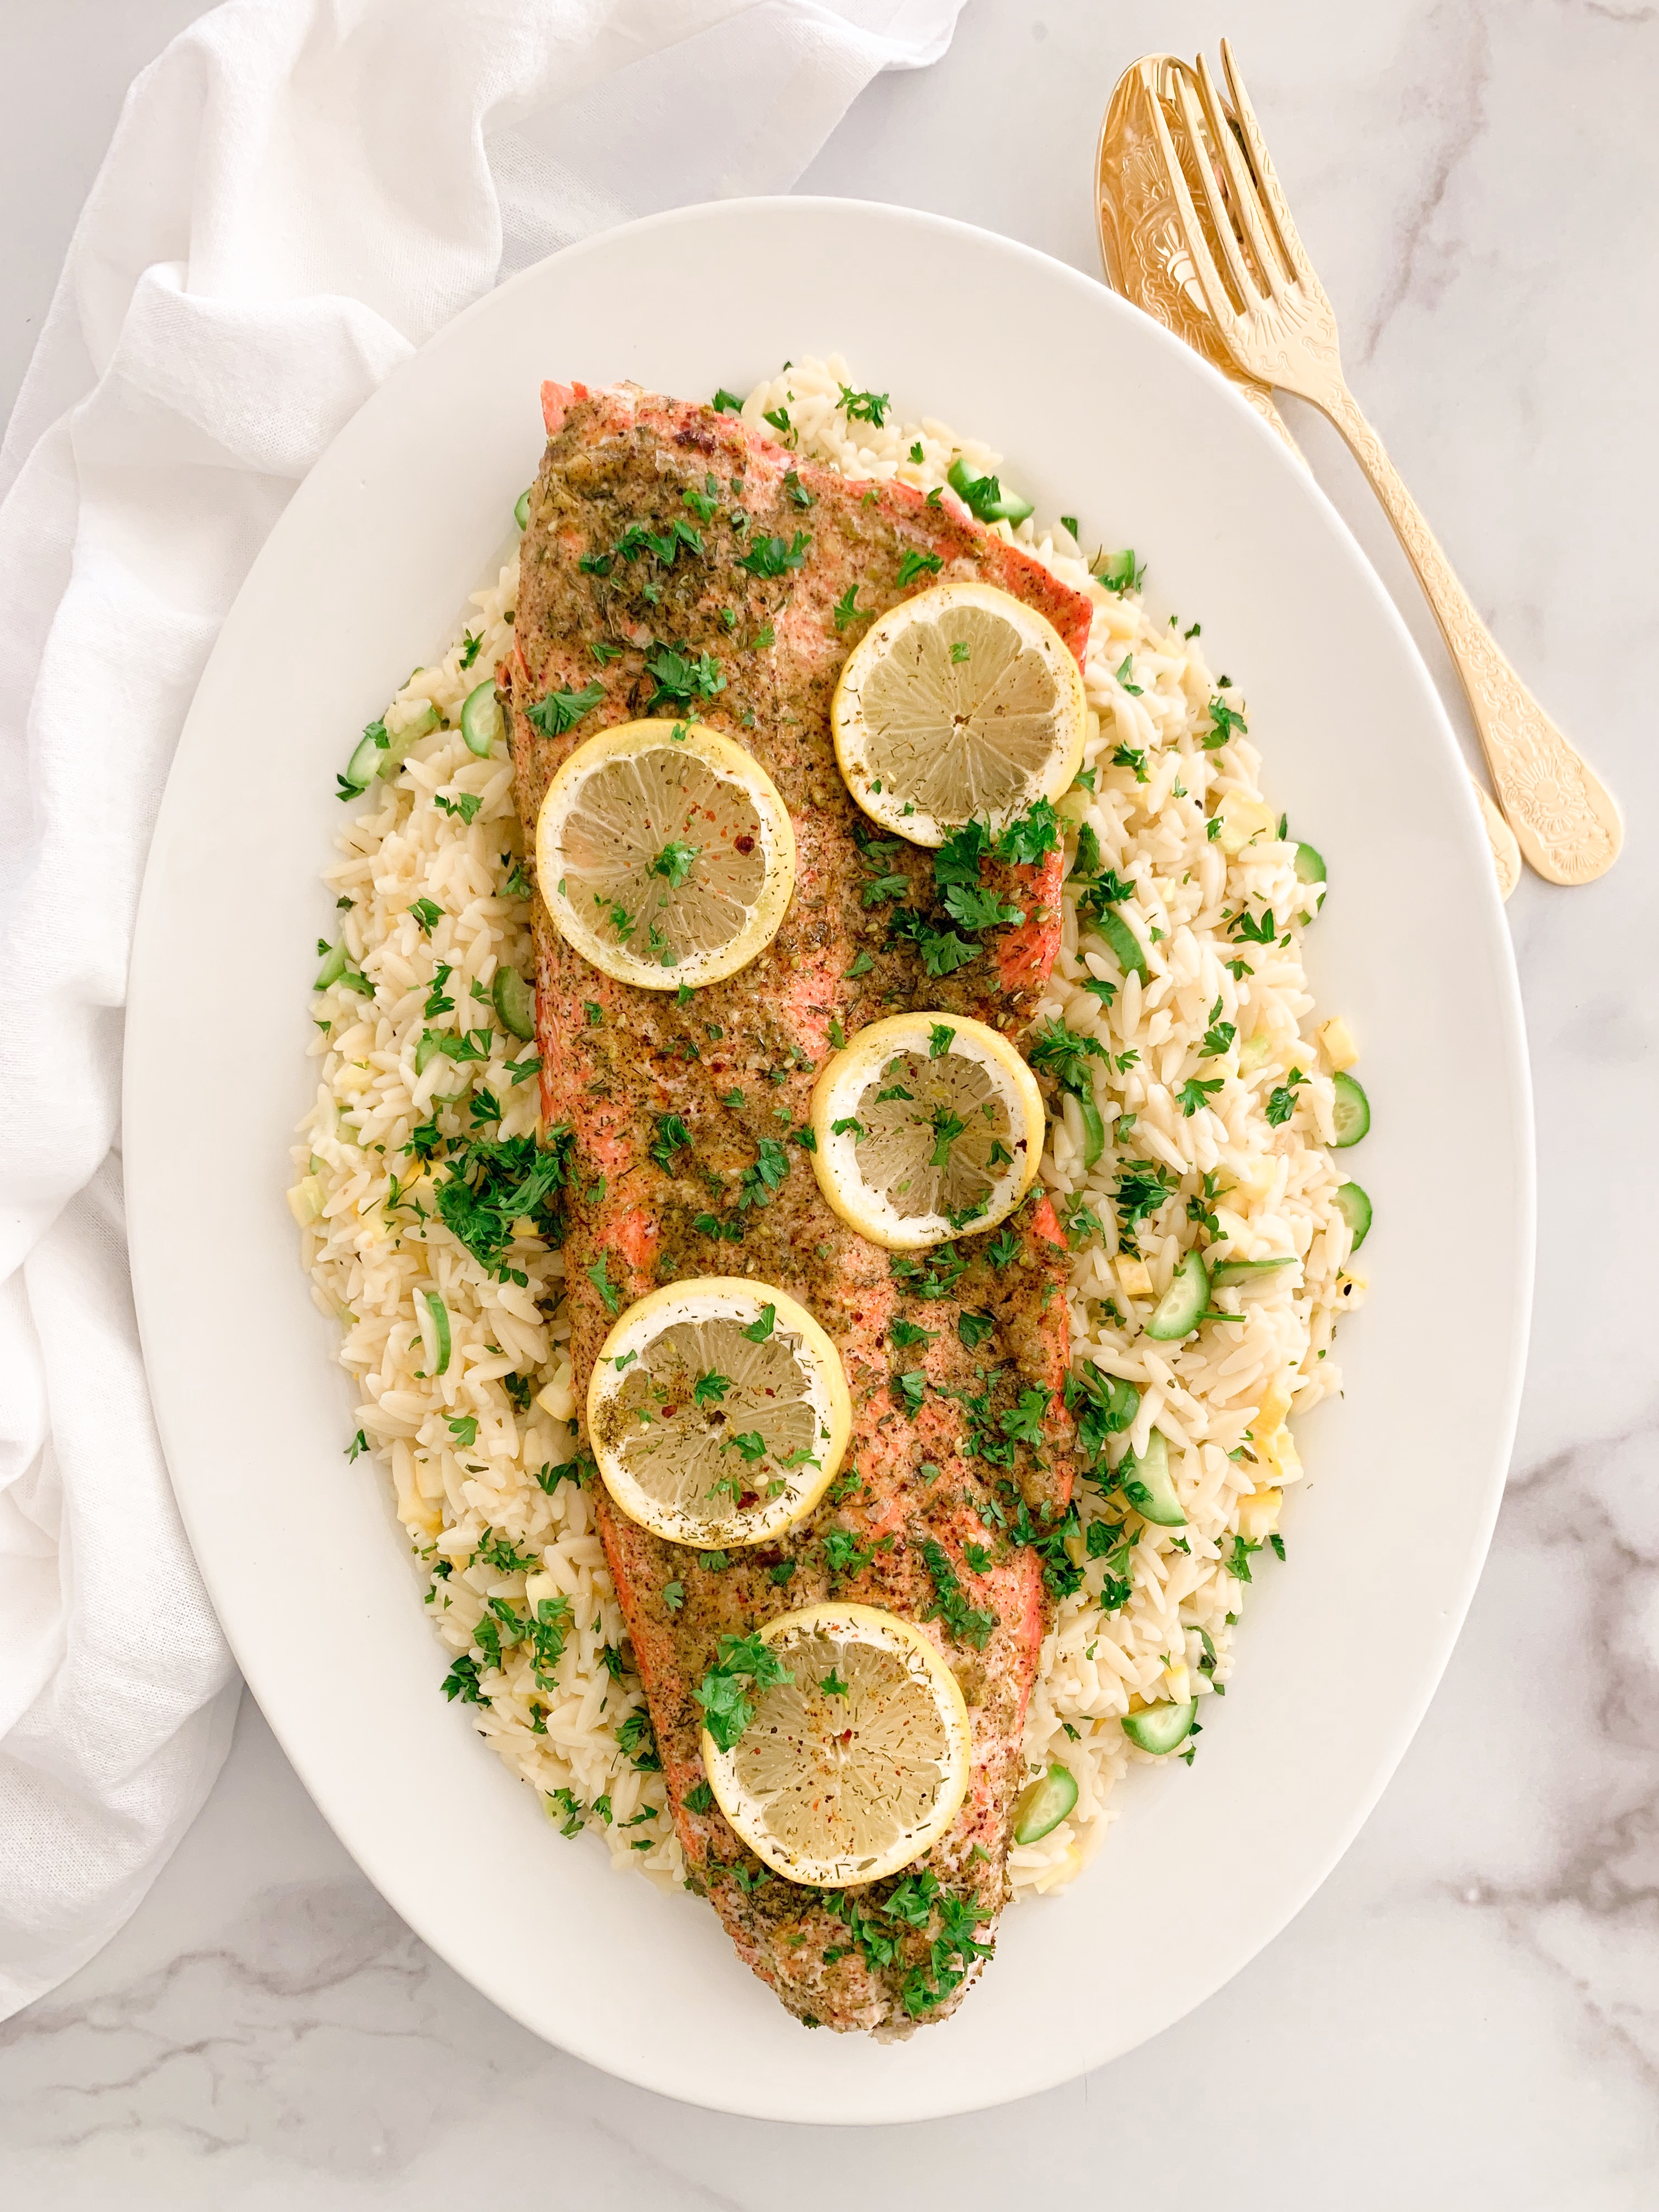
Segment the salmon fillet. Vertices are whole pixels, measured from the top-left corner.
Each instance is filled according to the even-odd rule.
[[[836,768],[829,714],[836,678],[864,622],[919,587],[960,577],[988,580],[1045,613],[1080,659],[1091,608],[1027,554],[904,485],[853,483],[753,434],[731,415],[636,390],[544,386],[548,442],[523,543],[514,653],[497,678],[508,701],[518,803],[529,834],[551,776],[571,750],[604,726],[653,713],[696,716],[744,743],[769,773],[791,812],[799,850],[794,897],[771,946],[735,977],[678,999],[610,981],[571,951],[537,902],[537,1015],[544,1121],[574,1133],[566,1264],[578,1405],[616,1312],[668,1279],[744,1273],[787,1291],[811,1310],[841,1351],[855,1411],[848,1458],[817,1512],[781,1541],[723,1557],[672,1547],[618,1514],[596,1483],[597,1519],[652,1719],[690,1887],[713,1901],[743,1959],[806,2024],[900,2035],[954,2008],[989,1949],[1001,1904],[1026,1705],[1050,1611],[1042,1552],[1072,1492],[1064,1236],[1040,1194],[1006,1228],[914,1255],[890,1254],[858,1237],[827,1206],[799,1146],[815,1077],[834,1049],[869,1022],[904,1008],[941,1008],[1023,1036],[1059,944],[1060,854],[1021,866],[986,862],[983,880],[1024,911],[955,973],[933,978],[892,918],[908,910],[945,928],[927,851],[884,844],[879,854]],[[973,1729],[972,1786],[957,1821],[925,1861],[899,1880],[824,1893],[777,1879],[736,1837],[704,1786],[696,1691],[726,1633],[743,1635],[780,1613],[827,1598],[860,1600],[926,1625],[963,1683]],[[525,711],[549,693],[598,684],[600,701],[564,735],[544,737]],[[779,576],[736,565],[763,537],[800,550],[805,559]],[[783,1140],[789,1169],[774,1189],[754,1175],[763,1139]],[[652,1158],[659,1117],[676,1115],[692,1146]]]

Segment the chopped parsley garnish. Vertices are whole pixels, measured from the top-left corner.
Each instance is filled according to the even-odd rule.
[[[739,1181],[738,1207],[769,1205],[773,1195],[788,1176],[789,1158],[782,1145],[770,1137],[758,1139],[757,1161],[743,1170]]]
[[[710,1370],[699,1376],[693,1387],[693,1400],[697,1406],[718,1405],[732,1386],[732,1378]]]
[[[802,484],[795,470],[792,468],[785,472],[784,484],[793,501],[804,510],[816,503],[817,495],[812,494]]]
[[[682,1118],[675,1114],[658,1117],[655,1136],[650,1147],[650,1157],[666,1172],[674,1173],[677,1156],[692,1145],[691,1133]]]
[[[1295,1091],[1308,1080],[1300,1068],[1292,1067],[1284,1085],[1275,1087],[1271,1092],[1266,1106],[1266,1118],[1270,1125],[1277,1127],[1289,1121],[1296,1109]]]
[[[878,428],[883,427],[886,411],[890,404],[890,394],[877,394],[866,391],[855,392],[843,384],[839,386],[838,406],[849,421],[862,420]],[[921,459],[920,453],[913,448],[911,459]]]
[[[769,1301],[763,1305],[755,1322],[744,1327],[740,1333],[748,1340],[758,1344],[769,1340],[773,1334],[776,1319],[776,1304]]]
[[[1168,1171],[1158,1163],[1131,1159],[1121,1165],[1115,1192],[1115,1204],[1123,1237],[1133,1244],[1142,1223],[1157,1212],[1169,1197],[1174,1187]]]
[[[619,1311],[621,1307],[620,1289],[611,1282],[608,1273],[608,1255],[602,1252],[598,1261],[583,1271],[598,1291],[608,1309],[614,1314]]]
[[[951,1637],[981,1651],[999,1623],[995,1612],[970,1606],[947,1554],[937,1540],[930,1537],[922,1541],[922,1556],[934,1586],[934,1600],[922,1619],[939,1618]]]
[[[854,621],[865,618],[856,605],[856,583],[850,585],[833,609],[834,625],[838,632]]]
[[[778,535],[757,539],[747,553],[737,559],[735,565],[760,578],[776,578],[800,568],[805,563],[812,541],[807,532],[796,532],[791,542]]]
[[[1047,1074],[1061,1087],[1085,1098],[1091,1095],[1088,1062],[1091,1060],[1106,1060],[1109,1054],[1097,1039],[1085,1033],[1073,1032],[1063,1016],[1051,1018],[1038,1026],[1027,1046],[1025,1057],[1031,1066]]]
[[[486,1270],[496,1270],[514,1237],[514,1224],[521,1218],[531,1219],[538,1233],[556,1244],[562,1236],[562,1223],[553,1197],[568,1181],[572,1143],[571,1132],[562,1127],[551,1132],[544,1146],[529,1135],[494,1140],[476,1138],[459,1146],[449,1156],[450,1174],[437,1190],[439,1218]]]
[[[484,1706],[490,1702],[481,1689],[477,1662],[467,1653],[456,1659],[442,1681],[441,1686],[447,1698],[453,1702],[459,1698],[463,1702]]]
[[[943,567],[942,556],[912,550],[907,551],[901,559],[896,577],[897,585],[901,589],[921,576],[938,573]]]
[[[793,1682],[793,1672],[783,1667],[757,1631],[741,1638],[728,1634],[720,1638],[717,1664],[706,1674],[694,1695],[703,1713],[703,1723],[720,1750],[732,1751],[755,1716],[755,1706],[747,1692]]]
[[[958,1339],[965,1349],[970,1352],[976,1351],[994,1332],[996,1324],[990,1316],[965,1310],[958,1315],[957,1325]]]
[[[597,681],[578,691],[554,690],[526,709],[526,719],[545,737],[551,738],[567,732],[604,700],[604,686]]]
[[[999,859],[1012,865],[1033,865],[1060,846],[1060,827],[1050,800],[1040,799],[1023,814],[1014,817],[1000,831],[994,848]]]
[[[650,865],[650,872],[665,878],[672,889],[679,889],[689,878],[701,852],[701,848],[682,841],[672,840],[657,853]]]
[[[842,1528],[833,1528],[826,1532],[823,1540],[826,1561],[832,1572],[842,1575],[856,1573],[871,1562],[874,1553],[860,1546],[852,1532]]]
[[[645,657],[645,669],[659,687],[647,703],[647,713],[653,713],[666,704],[678,710],[692,708],[699,699],[712,699],[726,688],[726,680],[715,660],[705,649],[694,659],[669,646],[659,642]]]
[[[1224,1087],[1224,1078],[1203,1079],[1193,1078],[1183,1083],[1176,1092],[1184,1117],[1189,1118],[1207,1104],[1209,1098]]]
[[[891,1380],[895,1400],[914,1418],[921,1412],[926,1389],[926,1376],[921,1369],[895,1374]]]
[[[1230,707],[1218,693],[1209,704],[1210,727],[1202,736],[1203,749],[1209,750],[1218,750],[1228,743],[1235,730],[1243,734],[1248,734],[1248,726],[1243,714]]]
[[[1235,1024],[1221,1018],[1223,1000],[1218,996],[1210,1010],[1208,1019],[1209,1025],[1200,1046],[1200,1056],[1209,1058],[1222,1056],[1231,1048],[1237,1034]]]
[[[714,411],[727,411],[741,415],[744,402],[741,398],[724,387],[719,387],[711,403]]]

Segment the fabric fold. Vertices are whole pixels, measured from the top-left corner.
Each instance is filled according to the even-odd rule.
[[[201,1806],[228,1747],[239,1686],[173,1501],[145,1386],[128,1280],[118,1158],[122,1012],[134,915],[149,836],[183,718],[225,613],[291,492],[352,413],[413,349],[505,275],[596,228],[696,198],[787,190],[861,88],[882,69],[926,67],[946,49],[962,0],[232,0],[189,28],[133,86],[82,219],[0,455],[0,2019],[57,1984],[120,1926]],[[217,1108],[196,1073],[179,1071],[181,1204],[188,1191],[190,1117]]]

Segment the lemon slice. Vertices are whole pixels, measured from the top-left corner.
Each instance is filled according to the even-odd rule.
[[[586,1401],[589,1438],[601,1476],[620,1510],[668,1541],[702,1549],[730,1549],[767,1540],[811,1512],[838,1468],[851,1429],[851,1405],[839,1352],[811,1315],[779,1289],[745,1278],[705,1278],[665,1285],[629,1307],[610,1332],[593,1370]]]
[[[933,588],[899,604],[874,623],[845,663],[831,705],[834,740],[840,770],[860,808],[882,825],[917,844],[936,848],[973,817],[998,828],[1041,798],[1056,799],[1072,785],[1081,762],[1087,720],[1084,690],[1077,663],[1048,619],[1008,593],[981,582],[956,582]]]
[[[726,1750],[705,1729],[701,1747],[709,1784],[730,1825],[775,1872],[797,1883],[826,1887],[866,1883],[894,1874],[924,1855],[950,1826],[966,1794],[970,1768],[971,1732],[963,1692],[939,1651],[918,1628],[889,1613],[855,1603],[830,1601],[780,1616],[759,1632],[774,1658],[793,1678],[755,1692],[753,1717]]]
[[[630,722],[605,730],[580,744],[556,774],[540,810],[535,835],[538,887],[560,933],[592,965],[617,980],[659,991],[720,981],[757,957],[776,933],[793,888],[796,847],[787,810],[769,775],[742,746],[707,726],[657,719]]]
[[[817,1144],[811,1160],[823,1195],[839,1216],[866,1237],[889,1249],[916,1249],[991,1227],[1017,1207],[1036,1176],[1046,1127],[1041,1096],[1030,1069],[1000,1034],[975,1019],[922,1011],[895,1016],[865,1027],[822,1071],[813,1091],[810,1120]]]

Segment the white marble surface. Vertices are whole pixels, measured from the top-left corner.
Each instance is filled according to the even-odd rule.
[[[332,1840],[251,1705],[208,1810],[126,1931],[70,1984],[0,2031],[0,2166],[7,2202],[80,2206],[360,2209],[530,2193],[543,2204],[827,2208],[872,2185],[908,2205],[994,2204],[1063,2182],[1103,2204],[1373,2209],[1659,2207],[1659,1420],[1646,1269],[1655,1197],[1656,665],[1659,458],[1650,425],[1659,278],[1651,211],[1659,198],[1659,9],[1632,0],[1372,0],[1363,9],[1291,0],[971,1],[951,57],[933,73],[874,87],[819,159],[810,185],[937,208],[1017,235],[1093,271],[1088,165],[1100,108],[1118,70],[1139,51],[1235,40],[1310,246],[1343,317],[1353,380],[1499,637],[1624,799],[1631,830],[1623,862],[1602,884],[1567,893],[1525,879],[1510,908],[1530,1026],[1541,1160],[1540,1253],[1534,1349],[1513,1474],[1491,1563],[1449,1675],[1401,1772],[1345,1863],[1279,1941],[1194,2016],[1109,2069],[1017,2108],[874,2135],[798,2132],[684,2110],[592,2074],[495,2014],[404,1929]],[[126,75],[193,12],[187,0],[7,0],[0,57],[15,97],[0,152],[0,393],[8,402]],[[1362,486],[1316,424],[1309,448],[1443,677],[1430,623]],[[1420,1296],[1436,1357],[1455,1349],[1459,1301],[1480,1295],[1479,1255],[1389,1293]],[[1398,1572],[1432,1536],[1434,1503],[1415,1483],[1402,1441]],[[1444,1174],[1480,1137],[1481,1100],[1448,1098]],[[1408,1441],[1412,1378],[1401,1376],[1401,1435]]]

